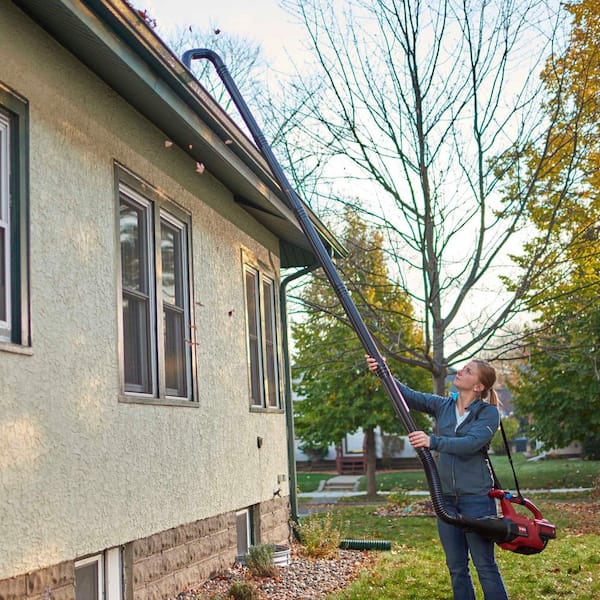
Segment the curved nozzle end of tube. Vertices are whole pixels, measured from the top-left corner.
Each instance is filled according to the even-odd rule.
[[[190,69],[192,60],[206,58],[210,60],[218,67],[223,66],[224,64],[221,58],[217,53],[212,50],[205,48],[197,48],[195,49],[191,49],[184,52],[181,57],[181,60],[186,67]]]

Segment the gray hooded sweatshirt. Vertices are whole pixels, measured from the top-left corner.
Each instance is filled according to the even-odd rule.
[[[479,399],[473,401],[467,409],[468,415],[457,428],[456,403],[458,393],[445,397],[415,391],[397,381],[400,390],[409,408],[427,413],[436,419],[438,427],[438,435],[430,434],[430,449],[439,452],[438,467],[443,493],[451,496],[470,495],[485,495],[493,488],[493,479],[485,450],[499,426],[500,419],[498,408]]]

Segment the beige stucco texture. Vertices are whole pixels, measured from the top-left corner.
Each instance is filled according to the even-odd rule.
[[[245,250],[264,263],[278,265],[277,240],[234,203],[230,191],[207,171],[197,174],[195,162],[178,147],[165,145],[166,137],[11,4],[0,0],[0,40],[10,40],[10,60],[0,63],[0,81],[28,100],[30,121],[30,258],[32,354],[0,352],[0,578],[81,556],[182,524],[272,499],[274,490],[287,485],[278,483],[277,476],[287,472],[284,414],[280,413],[252,413],[249,408],[242,256]],[[145,180],[191,214],[198,403],[193,407],[124,403],[119,400],[118,297],[118,248],[115,162]],[[261,449],[257,448],[257,436],[265,439]]]

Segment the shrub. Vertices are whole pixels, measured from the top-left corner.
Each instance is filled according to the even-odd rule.
[[[305,555],[317,558],[329,558],[337,556],[341,537],[340,530],[335,526],[331,512],[324,515],[313,515],[302,522],[297,528],[300,542],[303,548],[303,552]]]
[[[582,444],[582,449],[584,458],[591,460],[600,460],[600,435],[596,434],[588,434],[584,436]]]
[[[254,576],[265,577],[271,577],[277,573],[277,567],[273,562],[274,545],[270,544],[258,544],[249,548],[249,552],[245,557],[245,562],[250,571]]]
[[[507,417],[502,419],[502,423],[509,445],[517,434],[519,430],[519,423],[515,417]],[[493,452],[498,455],[506,455],[506,450],[502,434],[503,433],[499,430],[495,432],[490,445]]]
[[[299,450],[303,452],[309,459],[309,462],[318,461],[324,458],[328,453],[329,449],[327,445],[316,444],[316,443],[308,441],[299,446]]]
[[[230,597],[231,597],[235,600],[259,600],[259,595],[257,590],[255,586],[248,582],[234,582],[230,587],[228,591]]]

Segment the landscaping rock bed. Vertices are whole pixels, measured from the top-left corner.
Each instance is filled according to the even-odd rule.
[[[200,588],[180,593],[175,600],[227,600],[229,587],[236,581],[251,582],[257,589],[261,600],[315,600],[324,598],[328,594],[344,588],[374,561],[374,554],[363,551],[340,550],[336,559],[312,559],[301,555],[296,547],[292,545],[292,563],[286,567],[278,567],[278,576],[261,578],[253,577],[247,568],[237,563],[222,575],[206,582]]]

